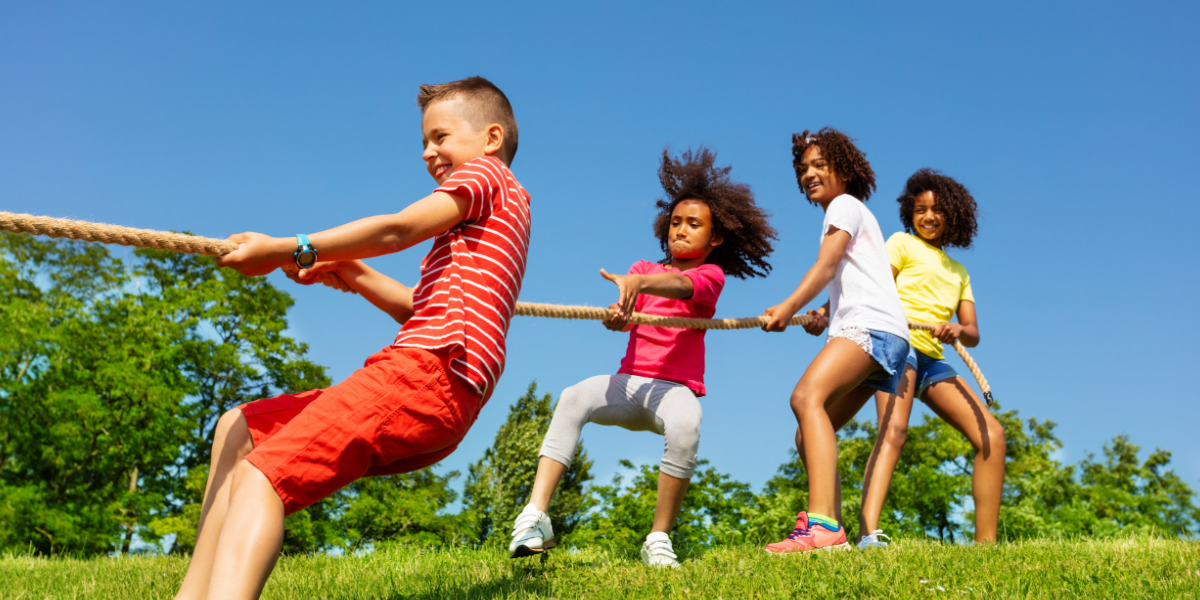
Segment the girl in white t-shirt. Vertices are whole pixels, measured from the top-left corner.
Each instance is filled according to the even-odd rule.
[[[828,287],[829,301],[820,309],[807,312],[814,320],[805,330],[817,334],[828,325],[829,333],[826,345],[808,367],[791,394],[791,406],[799,424],[796,435],[797,448],[809,477],[809,507],[798,515],[795,529],[782,542],[766,545],[766,551],[778,553],[849,548],[837,504],[837,445],[835,430],[848,422],[877,390],[895,394],[910,349],[907,322],[892,275],[884,239],[877,221],[864,204],[875,187],[873,172],[864,155],[847,135],[829,127],[810,135],[809,131],[793,136],[793,163],[802,193],[825,212],[818,257],[795,291],[783,302],[764,311],[766,331],[784,331],[792,317]]]

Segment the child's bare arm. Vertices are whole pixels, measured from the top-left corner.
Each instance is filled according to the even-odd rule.
[[[401,251],[448,230],[463,220],[469,207],[470,200],[442,192],[435,192],[429,196],[412,204],[399,213],[365,218],[308,236],[313,247],[317,249],[320,260],[339,261],[367,258]],[[217,259],[220,266],[233,268],[248,276],[264,275],[281,266],[292,263],[296,245],[295,237],[276,238],[257,233],[248,232],[231,236],[230,240],[238,243],[238,249]]]
[[[330,262],[323,261],[307,269],[300,270],[284,267],[284,271],[290,279],[305,285],[320,282],[337,289],[356,292],[402,325],[414,314],[412,289],[396,280],[377,271],[359,260]]]
[[[832,280],[836,274],[838,264],[845,253],[852,236],[847,232],[831,227],[822,244],[816,261],[806,274],[797,288],[785,301],[767,309],[762,315],[768,318],[768,323],[763,326],[764,331],[784,331],[793,316],[802,308],[814,299]]]
[[[616,304],[619,308],[618,315],[626,318],[633,313],[638,295],[643,293],[673,299],[686,299],[691,298],[694,292],[694,284],[690,278],[678,273],[641,274],[619,275],[611,274],[601,269],[601,276],[617,284],[619,297]]]
[[[978,345],[980,338],[976,317],[975,302],[968,300],[964,300],[959,303],[957,314],[958,323],[940,323],[931,335],[944,343],[952,343],[957,340],[967,347],[974,347]]]

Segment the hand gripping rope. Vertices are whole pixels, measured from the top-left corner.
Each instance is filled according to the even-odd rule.
[[[211,256],[221,256],[236,249],[236,243],[225,240],[175,233],[0,211],[0,230],[88,241],[156,249]],[[761,328],[767,321],[764,316],[732,319],[707,319],[668,317],[635,312],[628,321],[633,324],[680,328],[725,330]],[[559,305],[517,302],[516,315],[526,316],[604,321],[612,316],[608,308]],[[976,363],[959,341],[955,341],[953,346],[976,379],[989,406],[994,403],[989,384]],[[809,315],[797,315],[792,318],[789,326],[805,326],[811,321]],[[910,329],[932,331],[937,325],[909,322]]]

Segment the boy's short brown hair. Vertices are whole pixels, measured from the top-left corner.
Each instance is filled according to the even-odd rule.
[[[442,84],[420,84],[417,102],[423,115],[429,105],[437,101],[449,100],[462,97],[466,112],[464,117],[476,127],[484,128],[494,123],[501,125],[504,131],[504,145],[505,163],[511,165],[518,148],[518,129],[513,110],[505,94],[495,85],[483,77],[476,76]]]

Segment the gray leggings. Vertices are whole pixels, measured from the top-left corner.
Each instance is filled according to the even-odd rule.
[[[619,426],[632,431],[651,431],[665,436],[665,450],[660,469],[665,474],[682,479],[691,479],[696,463],[702,412],[700,403],[690,388],[678,383],[626,374],[592,377],[562,392],[539,454],[569,467],[585,422]]]

